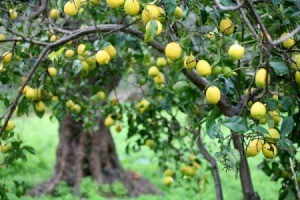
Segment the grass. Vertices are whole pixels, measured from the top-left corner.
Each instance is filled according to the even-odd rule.
[[[19,161],[13,166],[3,169],[0,173],[0,178],[1,182],[7,183],[11,188],[12,180],[24,180],[30,188],[46,180],[50,177],[54,167],[55,161],[55,153],[58,142],[58,123],[55,121],[50,121],[48,117],[41,119],[34,117],[24,117],[22,118],[14,119],[16,126],[16,132],[19,138],[24,141],[24,144],[32,146],[36,149],[36,155],[28,155],[28,160],[26,163]],[[163,173],[159,168],[153,152],[146,147],[143,147],[140,152],[132,153],[128,156],[125,152],[126,136],[125,131],[118,134],[113,133],[117,149],[118,154],[123,165],[127,169],[134,170],[163,190],[164,196],[154,196],[148,195],[135,198],[135,200],[180,200],[187,199],[191,200],[199,198],[197,194],[192,188],[191,184],[184,180],[180,180],[181,184],[177,182],[170,188],[163,187],[162,182]],[[269,177],[266,176],[262,171],[258,170],[256,166],[263,160],[261,155],[257,157],[249,159],[249,163],[252,174],[255,190],[261,195],[261,199],[266,200],[270,200],[277,199],[280,186],[280,182],[271,182]],[[243,199],[240,181],[234,172],[227,172],[220,170],[221,179],[224,193],[224,199]],[[202,199],[211,200],[215,200],[215,193],[214,184],[211,173],[205,172],[208,178],[205,190],[201,195]],[[106,198],[98,196],[96,186],[88,179],[84,180],[86,186],[84,188],[90,199],[104,199]],[[49,196],[30,198],[32,197],[22,197],[22,199],[74,199],[68,188],[62,186],[60,189],[62,196],[54,198]],[[9,193],[9,199],[18,199],[11,193]],[[221,164],[218,168],[222,169]],[[208,144],[211,141],[207,139]],[[14,189],[9,188],[11,192]]]

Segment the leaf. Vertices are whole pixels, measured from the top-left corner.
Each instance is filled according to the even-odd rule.
[[[171,18],[174,12],[176,7],[177,7],[177,1],[175,0],[163,0],[163,2],[165,6],[166,12],[168,17]]]
[[[147,42],[152,41],[156,35],[158,27],[156,22],[155,19],[153,19],[149,22],[149,26],[150,27],[146,28],[145,38],[144,36],[144,41]]]
[[[280,99],[280,104],[285,111],[289,112],[291,109],[293,103],[291,97],[284,97],[281,101]]]
[[[211,137],[213,139],[217,137],[220,137],[221,136],[220,127],[215,121],[214,119],[212,120],[213,119],[209,119],[206,124],[206,131],[210,138]]]
[[[282,135],[286,135],[290,133],[291,133],[291,132],[293,129],[294,125],[294,121],[293,117],[289,116],[290,117],[285,117],[283,120],[281,128],[281,133]]]
[[[103,49],[111,45],[111,43],[101,39],[102,40],[96,40],[93,44],[93,48],[94,46],[95,51],[100,51],[98,50]]]
[[[233,131],[237,133],[243,133],[247,131],[248,129],[247,120],[242,117],[238,116],[234,116],[234,117],[227,118],[224,122],[223,125],[227,127]]]
[[[282,3],[284,1],[282,0],[272,0],[272,1],[274,5],[278,5]]]
[[[272,61],[271,60],[270,65],[275,71],[277,75],[281,76],[285,75],[289,73],[288,67],[286,66],[284,62],[278,61]]]
[[[203,26],[207,21],[208,17],[208,13],[205,9],[201,9],[200,11],[201,15],[201,20]]]
[[[278,103],[279,102],[272,98],[270,99],[269,99],[267,107],[268,107],[268,109],[272,111],[277,109]]]
[[[252,129],[253,131],[264,134],[268,134],[268,129],[267,131],[264,127],[260,126],[254,126]]]
[[[74,72],[75,75],[79,73],[82,69],[82,62],[79,60],[75,60],[73,63],[72,68]]]
[[[58,61],[62,53],[65,51],[66,47],[62,47],[57,51],[56,52],[55,60]]]

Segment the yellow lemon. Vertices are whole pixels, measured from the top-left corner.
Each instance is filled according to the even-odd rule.
[[[165,169],[164,175],[167,176],[173,176],[174,174],[173,170],[169,169],[167,169],[166,171]]]
[[[166,20],[165,15],[166,15],[164,10],[162,9],[164,8],[158,7],[159,11],[159,17],[156,19],[162,23],[165,22],[165,18]]]
[[[106,51],[102,50],[101,50],[97,52],[96,57],[97,62],[101,65],[105,65],[109,63],[110,61],[110,56]]]
[[[7,144],[2,144],[4,145],[0,145],[1,152],[4,154],[8,152],[10,148],[11,147]],[[0,170],[1,172],[1,167]],[[0,166],[1,166],[1,165],[0,164]]]
[[[14,130],[15,126],[13,121],[9,120],[5,129],[5,131],[10,131]]]
[[[78,55],[83,55],[85,52],[86,45],[82,44],[79,44],[77,48],[77,51]]]
[[[54,67],[50,67],[47,69],[50,76],[51,77],[55,77],[57,74],[57,69]]]
[[[234,25],[232,21],[228,18],[221,20],[219,28],[220,28],[221,33],[226,34],[224,35],[229,35],[233,33],[234,31]]]
[[[115,131],[117,132],[121,132],[122,130],[122,126],[118,124],[118,125],[115,126]]]
[[[273,110],[275,111],[270,111],[269,114],[273,119],[275,123],[275,125],[278,125],[280,123],[281,119],[280,115],[277,111]]]
[[[12,52],[5,52],[2,57],[2,61],[5,63],[10,63],[12,60],[13,55]]]
[[[300,72],[298,71],[296,71],[295,74],[295,80],[298,85],[300,85]]]
[[[268,139],[279,139],[280,137],[280,133],[274,128],[270,128],[269,130],[269,134],[265,135],[265,138]]]
[[[289,49],[293,46],[294,46],[295,42],[294,38],[292,37],[290,38],[289,38],[285,40],[284,40],[282,44],[284,48]],[[288,34],[289,33],[285,33],[280,36],[282,37]]]
[[[217,88],[219,87],[214,86],[210,86],[206,91],[206,100],[211,104],[216,104],[220,101],[221,97],[221,93],[219,89]]]
[[[113,118],[109,115],[109,116],[106,117],[105,122],[104,121],[105,126],[109,127],[113,125],[115,122]]]
[[[148,23],[152,18],[157,19],[159,17],[160,11],[159,13],[159,9],[156,5],[152,4],[148,4],[148,6],[147,4],[142,12],[142,21],[146,23]]]
[[[168,176],[164,178],[163,181],[163,185],[166,186],[170,186],[174,181],[174,179],[172,177]]]
[[[51,102],[58,102],[59,98],[58,100],[58,96],[53,96],[51,100],[53,101]]]
[[[246,152],[247,156],[253,157],[259,154],[259,153],[262,149],[262,140],[260,139],[254,139],[250,141],[246,148]]]
[[[172,60],[176,60],[176,59],[180,58],[181,54],[182,54],[182,50],[181,46],[177,43],[176,42],[172,42],[168,44],[165,49],[165,53],[166,57]]]
[[[60,11],[56,9],[51,9],[50,12],[50,17],[53,19],[58,19],[60,16]]]
[[[123,5],[125,0],[106,0],[106,1],[109,6],[109,7],[114,8],[118,8]]]
[[[40,88],[35,88],[34,91],[34,98],[35,100],[39,100],[42,96],[42,92]]]
[[[197,63],[196,60],[196,58],[192,55],[188,56],[186,56],[184,60],[184,64],[185,68],[189,69],[190,70],[194,69]]]
[[[162,25],[159,21],[155,20],[155,21],[157,25],[157,30],[156,35],[159,35],[162,31]],[[146,26],[146,31],[149,31],[151,28],[151,21],[149,21]]]
[[[9,9],[10,18],[11,20],[15,20],[18,16],[18,14],[15,10]]]
[[[258,119],[258,120],[264,117],[265,117],[266,113],[266,108],[263,104],[259,102],[255,102],[252,106],[250,110],[251,115],[254,119]]]
[[[149,76],[153,77],[157,76],[160,72],[158,68],[155,66],[153,66],[149,68],[148,73]]]
[[[41,112],[43,112],[45,109],[45,105],[43,101],[39,101],[35,106],[36,111]]]
[[[205,60],[201,60],[197,62],[196,69],[198,73],[202,76],[207,76],[211,74],[211,68],[210,64],[206,61]]]
[[[263,154],[266,157],[264,158],[272,159],[276,157],[277,153],[277,147],[273,144],[265,143],[263,146],[262,150]]]
[[[231,46],[230,47],[228,51],[228,54],[231,58],[235,60],[239,60],[239,59],[243,58],[245,51],[244,47],[238,44],[234,44]]]
[[[156,66],[158,67],[162,67],[166,66],[167,62],[165,58],[163,57],[161,57],[157,59]]]
[[[68,49],[67,51],[66,49],[65,56],[67,59],[71,59],[74,55],[75,54],[74,50]]]
[[[154,77],[154,82],[157,84],[164,84],[165,82],[165,78],[163,73],[159,72],[157,76]]]
[[[27,88],[25,95],[27,99],[32,100],[34,99],[35,95],[34,89],[29,87],[30,88]]]
[[[178,19],[182,18],[183,16],[183,12],[181,8],[177,6],[174,11],[174,16]]]
[[[138,1],[139,0],[126,0],[124,6],[125,13],[129,15],[134,16],[138,14],[140,9],[140,5]]]
[[[114,46],[112,45],[110,45],[103,50],[106,51],[110,56],[112,58],[116,57],[117,53],[117,52]]]
[[[145,141],[145,145],[152,149],[152,147],[153,149],[155,145],[155,141],[151,139],[148,139]]]
[[[267,73],[266,69],[262,68],[260,69],[256,72],[255,78],[255,82],[257,87],[264,88],[266,87]],[[268,74],[268,82],[270,82],[270,74]]]
[[[69,1],[65,4],[64,9],[64,13],[69,16],[73,16],[77,14],[79,9],[80,9],[80,3],[76,3],[76,1]]]

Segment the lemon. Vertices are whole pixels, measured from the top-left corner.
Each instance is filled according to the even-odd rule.
[[[75,54],[74,50],[68,49],[67,51],[66,49],[65,56],[67,59],[71,59],[74,55]]]
[[[278,125],[280,123],[281,119],[280,115],[277,111],[273,110],[275,111],[270,111],[269,114],[273,119],[275,123],[275,125]]]
[[[157,30],[156,35],[159,35],[162,31],[162,25],[159,21],[155,20],[155,21],[157,25]],[[151,21],[149,21],[146,26],[146,31],[149,31],[151,28]]]
[[[54,34],[55,35],[51,35],[50,40],[50,42],[54,42],[58,40],[58,36]]]
[[[201,60],[197,62],[196,69],[198,73],[202,76],[207,76],[211,74],[211,68],[210,64],[206,61],[205,60]]]
[[[51,100],[53,101],[51,102],[58,102],[59,98],[58,100],[58,96],[53,96]]]
[[[176,59],[180,58],[181,54],[182,54],[182,50],[181,46],[177,43],[176,42],[172,42],[168,44],[165,49],[165,53],[166,57],[172,60],[176,60]]]
[[[3,40],[5,40],[6,39],[5,35],[1,34],[0,35],[0,41]]]
[[[29,87],[30,88],[27,88],[25,95],[27,99],[32,100],[33,100],[35,96],[34,89]]]
[[[255,79],[256,86],[261,88],[265,88],[266,86],[267,73],[266,69],[262,68],[260,69],[256,72]],[[270,74],[268,74],[268,82],[270,82]]]
[[[219,89],[217,88],[219,87],[214,86],[210,86],[206,91],[206,100],[211,104],[216,104],[220,101],[221,97],[221,93]]]
[[[18,14],[15,10],[9,9],[9,11],[10,19],[13,20],[17,19],[18,15]]]
[[[54,67],[50,67],[48,68],[48,72],[50,76],[51,77],[55,77],[57,74],[57,69]]]
[[[263,104],[259,102],[255,102],[252,106],[250,110],[251,115],[254,119],[258,119],[258,120],[264,117],[265,117],[266,113],[266,108]]]
[[[117,53],[117,52],[114,46],[112,45],[107,46],[109,47],[104,48],[104,52],[105,50],[110,56],[112,58],[116,57]]]
[[[234,31],[234,25],[232,21],[228,18],[221,20],[219,28],[220,28],[221,33],[226,34],[224,35],[229,35],[233,33]]]
[[[164,171],[164,175],[167,176],[173,176],[174,174],[173,170],[169,169],[168,169]]]
[[[266,124],[267,122],[267,118],[265,117],[263,117],[259,119],[259,124]]]
[[[174,181],[174,179],[172,177],[168,176],[164,178],[163,181],[163,185],[166,186],[170,186]]]
[[[289,49],[293,46],[294,46],[295,42],[294,38],[292,37],[290,38],[289,38],[283,41],[282,44],[284,48]],[[280,36],[282,37],[288,34],[289,33],[284,33]]]
[[[117,132],[121,132],[122,130],[122,126],[118,124],[119,125],[115,125],[115,131]]]
[[[145,141],[145,145],[152,149],[152,147],[153,149],[155,145],[155,141],[151,139],[148,139]]]
[[[213,75],[217,75],[221,73],[222,71],[222,67],[220,66],[216,66],[212,68],[212,70],[211,74]]]
[[[298,85],[300,85],[300,72],[298,71],[296,71],[295,74],[295,80]]]
[[[182,166],[180,169],[181,173],[187,176],[194,176],[196,172],[194,168],[190,166]]]
[[[161,57],[157,59],[156,66],[158,67],[162,67],[166,66],[167,62],[165,58],[163,57]]]
[[[277,147],[273,144],[265,143],[263,146],[262,150],[263,154],[265,157],[266,158],[272,159],[276,157],[277,153]]]
[[[114,8],[118,8],[123,5],[125,0],[106,0],[106,1],[109,6],[109,7]]]
[[[65,4],[64,9],[64,13],[69,16],[73,16],[77,14],[80,7],[80,3],[78,3],[75,1],[69,1]]]
[[[79,44],[77,48],[77,51],[78,55],[83,55],[85,52],[86,45],[82,44]]]
[[[113,118],[112,118],[110,114],[109,117],[108,115],[105,119],[105,123],[104,121],[105,126],[109,127],[113,125],[115,122]]]
[[[2,144],[4,145],[0,145],[1,152],[4,154],[8,152],[10,148],[8,144]],[[0,172],[1,170],[1,169],[0,167]],[[0,166],[1,167],[1,164]]]
[[[225,78],[229,78],[233,77],[234,73],[232,69],[229,67],[223,67],[222,69],[222,73]]]
[[[75,104],[73,108],[73,109],[76,113],[80,113],[81,109],[81,106],[77,104]]]
[[[165,82],[165,78],[163,73],[159,72],[157,76],[154,77],[154,82],[157,84],[164,84]]]
[[[39,100],[42,96],[42,92],[40,88],[35,88],[34,91],[34,98],[35,100]]]
[[[12,60],[13,55],[12,52],[5,52],[2,57],[2,61],[5,63],[10,63]]]
[[[261,139],[254,139],[250,141],[246,148],[246,152],[247,156],[252,157],[253,157],[259,154],[259,153],[262,149],[262,143]]]
[[[134,16],[138,14],[140,9],[140,5],[138,1],[139,0],[126,0],[124,6],[125,13],[129,15]]]
[[[155,66],[153,66],[149,68],[148,73],[149,76],[153,77],[157,76],[160,72],[158,68]]]
[[[268,139],[279,139],[280,137],[280,133],[274,128],[270,128],[269,130],[269,134],[265,135],[265,138]]]
[[[178,19],[182,18],[183,16],[183,12],[181,8],[177,6],[174,11],[174,16]]]
[[[45,109],[45,105],[43,101],[39,101],[35,106],[36,111],[41,112],[43,112]]]
[[[97,95],[100,100],[104,100],[106,97],[106,96],[105,92],[101,91],[100,90],[97,94]]]
[[[51,9],[50,12],[50,17],[55,20],[56,18],[57,20],[60,16],[60,11],[56,9]]]
[[[166,15],[164,10],[162,9],[164,8],[158,7],[159,11],[159,17],[156,19],[162,23],[165,22],[165,18],[166,20],[165,15]]]
[[[152,4],[148,4],[148,6],[147,4],[142,12],[142,21],[146,23],[148,23],[152,18],[157,19],[159,17],[160,11],[159,13],[159,9],[156,5]]]
[[[185,68],[189,69],[190,70],[194,69],[197,63],[196,60],[196,58],[192,55],[188,56],[186,56],[184,60],[184,64]]]
[[[97,52],[96,57],[97,62],[101,65],[105,65],[109,63],[110,61],[110,56],[106,51],[102,50],[101,50]]]
[[[10,120],[9,120],[5,129],[5,131],[13,131],[15,127],[14,122]]]
[[[231,45],[228,51],[228,54],[231,58],[235,60],[239,60],[239,59],[243,58],[245,51],[244,47],[240,46],[242,45],[237,44],[233,44],[232,47]]]
[[[22,93],[25,94],[26,94],[27,89],[31,88],[27,85],[26,85],[23,90]]]

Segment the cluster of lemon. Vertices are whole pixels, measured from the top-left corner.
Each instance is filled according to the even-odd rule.
[[[66,103],[66,105],[67,109],[71,111],[71,112],[80,113],[81,111],[81,106],[78,104],[74,103],[74,101],[72,100],[68,100]]]
[[[136,107],[141,114],[142,114],[149,109],[150,105],[150,103],[147,99],[143,99],[141,100],[137,103]]]
[[[106,127],[110,127],[114,125],[115,125],[114,128],[115,132],[117,132],[117,133],[122,131],[122,125],[120,124],[116,124],[116,120],[120,119],[121,117],[122,116],[118,114],[116,117],[113,117],[111,114],[109,115],[105,118],[104,124]]]

